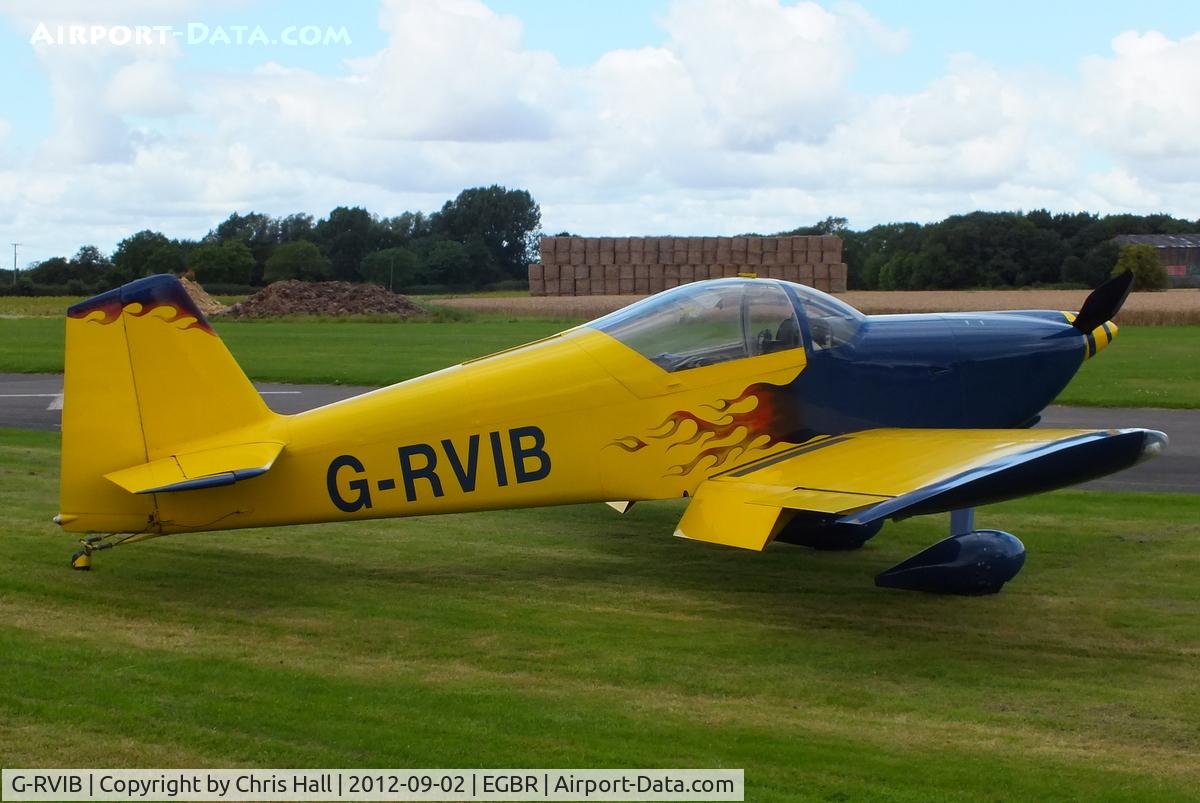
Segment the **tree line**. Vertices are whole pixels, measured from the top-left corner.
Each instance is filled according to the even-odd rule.
[[[400,291],[478,288],[508,282],[525,285],[528,263],[536,256],[541,211],[528,191],[495,186],[466,189],[433,213],[407,212],[389,218],[374,215],[364,208],[339,206],[318,221],[303,212],[278,218],[256,212],[234,213],[198,240],[172,239],[157,231],[143,230],[124,238],[108,256],[92,245],[83,246],[72,258],[56,257],[42,261],[19,276],[17,291],[34,292],[47,288],[74,295],[95,292],[158,273],[191,274],[209,289],[236,292],[284,279],[372,282]]]
[[[174,239],[147,229],[123,239],[109,257],[89,244],[71,258],[53,257],[21,273],[16,289],[0,275],[0,292],[82,295],[113,287],[148,274],[190,272],[207,288],[234,293],[282,279],[365,281],[407,292],[526,286],[528,263],[536,259],[541,211],[529,192],[495,186],[466,189],[434,213],[408,212],[392,217],[377,216],[360,207],[338,207],[319,221],[304,213],[275,218],[261,213],[233,214],[198,241]],[[1122,252],[1112,238],[1122,234],[1200,234],[1200,223],[1163,215],[1032,212],[972,212],[933,223],[887,223],[859,231],[849,230],[846,219],[835,217],[773,235],[832,234],[842,236],[851,289],[909,290],[1044,286],[1095,287],[1111,273]]]
[[[850,289],[911,290],[1050,286],[1095,287],[1111,274],[1122,252],[1112,238],[1124,234],[1175,234],[1200,233],[1200,220],[1188,221],[1163,214],[1141,215],[1126,214],[1102,216],[1086,212],[1052,214],[1044,209],[1027,212],[977,212],[952,216],[935,223],[886,223],[859,232],[847,229],[845,218],[830,217],[819,223],[779,234],[835,234],[843,237],[843,257],[848,266],[848,280]]]

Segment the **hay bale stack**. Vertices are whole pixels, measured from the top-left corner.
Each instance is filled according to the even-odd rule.
[[[830,292],[834,294],[847,292],[848,273],[846,264],[842,263],[838,263],[830,266]]]
[[[544,271],[544,295],[549,296],[556,296],[560,295],[560,283],[559,278],[562,267],[557,265],[545,266]]]
[[[761,237],[754,236],[746,238],[747,242],[746,258],[743,264],[751,268],[755,268],[762,265],[763,241]]]
[[[634,268],[634,293],[638,295],[645,295],[649,293],[649,273],[650,267],[647,265],[636,265]]]
[[[841,239],[833,235],[769,237],[755,236],[729,237],[545,237],[538,245],[542,262],[529,266],[530,295],[614,295],[647,294],[686,283],[751,273],[764,277],[802,283],[835,292],[845,292],[847,280]]]
[[[528,265],[528,278],[530,295],[535,296],[541,296],[545,295],[545,272],[548,268],[557,272],[558,265],[551,263],[532,263]]]

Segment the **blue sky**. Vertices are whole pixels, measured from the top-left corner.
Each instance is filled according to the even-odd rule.
[[[1111,39],[1125,30],[1158,30],[1175,39],[1200,31],[1200,4],[1184,2],[1053,2],[1029,0],[1010,0],[1006,2],[904,2],[897,0],[861,4],[887,25],[908,29],[911,37],[910,47],[901,57],[890,59],[883,64],[864,65],[861,88],[865,91],[912,91],[937,76],[952,53],[968,52],[998,67],[1013,70],[1034,70],[1067,75],[1075,73],[1082,58],[1105,52]]]
[[[862,0],[859,4],[890,27],[908,30],[912,46],[900,57],[873,59],[861,66],[854,85],[862,91],[893,92],[914,90],[941,73],[951,53],[970,52],[1000,67],[1073,73],[1082,57],[1104,51],[1112,37],[1125,30],[1158,30],[1175,38],[1200,31],[1200,3],[1150,0],[1146,2],[1047,2],[1043,0],[1014,0],[1003,2],[954,2],[946,0]],[[493,9],[522,19],[529,47],[552,51],[564,64],[579,65],[588,64],[608,49],[662,44],[666,34],[657,23],[669,5],[666,1],[617,0],[602,3],[583,0],[505,0],[488,3]]]
[[[890,27],[908,30],[912,44],[905,54],[864,60],[854,78],[857,90],[872,92],[911,91],[937,76],[953,53],[970,52],[1000,67],[1073,74],[1082,58],[1104,51],[1112,37],[1125,30],[1158,30],[1176,39],[1200,31],[1200,3],[1177,0],[1141,0],[1137,2],[1050,2],[1031,0],[984,3],[896,0],[863,0],[859,4]],[[235,48],[197,47],[185,55],[191,68],[206,70],[245,70],[267,58],[333,75],[344,70],[343,59],[368,55],[387,44],[377,22],[378,8],[371,2],[332,4],[315,0],[268,0],[237,7],[152,17],[138,14],[138,21],[197,21],[215,25],[260,25],[268,31],[295,24],[346,26],[354,43],[345,49]],[[521,20],[527,47],[551,52],[565,66],[587,66],[608,50],[662,45],[667,34],[659,24],[669,5],[668,0],[489,0],[488,7]],[[0,31],[0,73],[34,79],[6,83],[0,90],[7,107],[15,105],[28,113],[29,130],[46,127],[50,110],[46,80],[37,80],[36,60],[29,46],[29,36],[6,19]]]
[[[15,188],[0,204],[0,235],[36,241],[29,260],[91,240],[108,249],[123,234],[148,225],[176,236],[196,236],[233,209],[321,214],[339,203],[361,203],[383,214],[432,207],[467,184],[497,181],[528,187],[542,203],[547,227],[588,233],[713,232],[780,227],[842,213],[858,226],[899,219],[928,219],[973,208],[1160,209],[1196,218],[1197,137],[1188,134],[1200,70],[1200,4],[1192,2],[1034,3],[878,2],[805,4],[736,0],[561,0],[428,0],[422,3],[217,2],[122,0],[111,2],[6,0],[0,11],[0,189]],[[261,27],[272,38],[289,25],[345,28],[353,43],[317,47],[184,45],[171,52],[139,53],[30,46],[32,26],[57,22]],[[774,55],[755,54],[758,42],[773,42]]]

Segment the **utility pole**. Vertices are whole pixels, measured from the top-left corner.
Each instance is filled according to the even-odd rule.
[[[17,249],[22,244],[15,242],[12,243],[13,249],[13,286],[17,286]]]

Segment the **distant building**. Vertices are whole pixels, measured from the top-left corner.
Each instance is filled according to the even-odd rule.
[[[1151,245],[1158,250],[1160,261],[1166,268],[1171,287],[1200,287],[1200,234],[1160,234],[1156,235],[1119,235],[1113,240],[1120,245],[1131,244]]]

